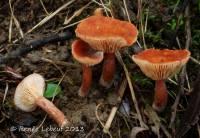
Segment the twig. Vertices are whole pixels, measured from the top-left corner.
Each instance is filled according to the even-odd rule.
[[[126,88],[127,84],[127,80],[125,77],[122,81],[122,82],[118,90],[118,94],[119,94],[117,101],[117,105],[113,107],[107,120],[103,130],[104,133],[108,133],[112,122],[118,109],[119,105],[120,104]]]
[[[25,36],[33,31],[37,28],[41,26],[51,19],[57,14],[71,4],[77,0],[72,0],[66,3],[60,7],[54,12],[47,16],[38,23],[24,34]],[[20,38],[18,38],[13,41],[13,43],[15,43],[22,39],[22,37]]]
[[[64,25],[67,25],[70,21],[71,23],[71,20],[78,16],[82,13],[84,9],[88,7],[93,1],[90,1],[90,2],[86,4],[86,5],[74,12],[74,14],[69,18],[66,17],[65,22],[64,20]]]
[[[13,22],[12,17],[10,17],[10,21],[9,30],[8,42],[11,43],[12,37],[12,26]]]
[[[125,72],[126,77],[128,82],[131,93],[132,99],[137,113],[138,119],[140,123],[140,126],[145,128],[149,128],[148,127],[144,122],[141,115],[138,105],[136,97],[134,91],[131,80],[129,76],[128,70],[127,70],[126,66],[123,61],[120,53],[119,52],[118,50],[116,53],[115,53],[118,60],[121,65],[122,65]]]
[[[98,114],[98,110],[99,108],[102,104],[103,103],[99,103],[96,107],[95,112],[96,117],[99,122],[104,129],[105,126],[101,120],[100,119]],[[112,136],[110,132],[108,130],[107,134],[111,137],[109,138],[112,138]]]
[[[176,40],[177,44],[179,47],[180,50],[181,48],[181,46],[180,41],[178,36],[176,36]]]
[[[197,125],[198,132],[199,138],[200,136],[200,127],[198,123]]]
[[[39,48],[43,46],[48,43],[56,42],[60,41],[69,40],[71,37],[72,39],[72,33],[68,31],[68,32],[52,35],[51,36],[40,39],[29,41],[23,44],[23,46],[18,48],[14,51],[8,53],[3,57],[0,58],[0,64],[5,64],[9,61],[15,59],[15,60],[28,53],[35,49]]]
[[[171,134],[169,133],[165,126],[161,123],[160,122],[160,127],[164,133],[167,137],[168,138],[172,138]]]
[[[128,21],[131,22],[129,13],[128,13],[128,10],[126,5],[126,2],[124,1],[125,10],[128,18]],[[140,48],[142,48],[141,44],[139,42],[138,40],[136,42]],[[148,16],[146,17],[146,22],[145,22],[145,29],[147,28],[147,18],[148,18]],[[138,7],[138,14],[140,14],[140,11]],[[139,3],[138,4],[140,5]],[[139,2],[139,1],[138,1]],[[139,6],[138,6],[139,7]]]
[[[186,9],[186,14],[185,12],[186,19],[186,23],[185,27],[186,31],[186,41],[185,48],[188,49],[189,49],[189,48],[191,44],[191,33],[190,20],[190,9],[189,4]]]
[[[191,86],[190,85],[188,75],[186,70],[186,77],[185,75],[186,79],[187,85],[189,91],[191,91]]]
[[[33,132],[28,136],[28,138],[32,138],[38,131],[42,126],[44,123],[47,117],[47,114],[46,114],[41,123],[34,129],[33,128]]]
[[[147,49],[145,40],[144,33],[145,33],[143,24],[142,11],[142,0],[138,0],[138,14],[140,22],[140,26],[141,30],[143,43],[144,47],[144,49]]]
[[[127,7],[126,0],[123,0],[124,5],[126,14],[127,14],[128,21],[131,22],[130,18]]]
[[[44,10],[47,15],[50,15],[45,6],[43,2],[43,0],[40,0],[40,2]]]
[[[92,133],[98,130],[97,129],[98,124],[96,124],[93,128],[93,129],[89,131],[85,137],[86,138],[90,138]]]
[[[180,26],[180,21],[181,17],[184,13],[185,10],[186,12],[186,7],[188,6],[189,2],[189,0],[185,0],[182,2],[183,3],[178,6],[180,8],[177,8],[178,0],[174,7],[173,12],[175,15],[179,15],[177,20],[176,23],[175,29],[173,34],[171,38],[171,45],[173,45],[175,40],[177,40],[178,30],[179,32]],[[180,46],[179,43],[179,41],[177,41],[178,46]]]
[[[10,11],[11,13],[11,18],[13,19],[16,26],[19,31],[19,32],[21,36],[22,39],[24,36],[24,34],[22,30],[19,22],[15,16],[14,13],[13,8],[12,10],[11,0],[9,0]]]
[[[180,138],[184,137],[184,136],[192,126],[194,126],[197,122],[198,124],[200,112],[199,108],[200,110],[200,92],[199,94],[200,88],[200,84],[199,86],[200,80],[200,72],[197,74],[198,78],[197,76],[196,80],[193,91],[192,91],[188,104],[186,111],[185,111],[183,116],[180,121],[180,126],[179,126],[177,131],[176,132],[176,138]]]
[[[192,57],[190,57],[191,61],[199,65],[200,65],[200,61],[199,61],[196,59]]]
[[[0,123],[1,123],[5,120],[5,116],[3,114],[1,120],[0,118]]]
[[[8,92],[9,86],[7,82],[6,81],[6,86],[3,99],[2,104],[3,109],[4,107],[4,103]],[[1,110],[2,116],[1,120],[0,118],[0,123],[1,123],[5,120],[6,116],[4,115],[2,111]]]
[[[104,134],[105,133],[109,133],[109,130],[113,120],[118,109],[118,108],[119,107],[116,106],[112,107],[112,109],[107,120],[105,125],[103,129]]]
[[[7,81],[6,83],[6,86],[4,96],[2,104],[3,103],[4,104],[8,91],[8,87],[9,88]]]
[[[98,110],[99,108],[102,104],[103,103],[99,103],[96,107],[95,114],[97,119],[103,128],[104,128],[104,124],[103,123],[100,119],[98,114]]]
[[[60,67],[58,66],[57,65],[53,60],[47,59],[42,57],[41,59],[44,61],[45,61],[52,64],[54,66],[55,66],[56,69],[58,69],[61,75],[64,75],[64,73]]]
[[[141,115],[138,105],[137,100],[135,96],[134,90],[132,84],[131,79],[130,79],[128,71],[125,64],[124,63],[121,57],[121,55],[118,50],[115,54],[120,64],[122,65],[125,72],[126,77],[128,82],[131,93],[132,99],[134,103],[134,104],[137,114],[140,124],[141,127],[148,128],[148,127],[144,122]],[[127,17],[130,17],[127,9],[126,3],[124,1],[126,11]],[[128,18],[129,20],[130,23],[130,18]],[[139,43],[138,40],[137,43]]]
[[[147,31],[148,20],[149,14],[149,9],[148,7],[146,15],[145,22],[144,32],[146,33]]]
[[[178,85],[178,83],[170,78],[168,78],[169,81],[175,85],[179,86]],[[184,90],[188,92],[191,92],[190,89],[188,89],[184,87]]]
[[[54,12],[47,16],[36,25],[31,29],[26,32],[26,34],[32,32],[33,31],[40,26],[41,26],[52,18],[61,11],[71,4],[77,0],[72,0],[68,2],[63,5]]]
[[[109,17],[109,15],[106,8],[104,7],[106,7],[102,0],[100,0],[101,4],[103,7],[105,11],[107,17],[108,15]],[[110,9],[110,13],[113,13],[111,11]]]
[[[184,66],[180,74],[179,79],[179,90],[176,98],[174,103],[172,107],[172,112],[169,126],[170,128],[174,128],[176,126],[173,126],[176,116],[177,109],[180,99],[181,95],[185,94],[184,93],[184,86],[185,80],[186,66]],[[189,47],[191,44],[191,35],[190,20],[190,12],[189,5],[188,5],[185,12],[186,20],[185,29],[186,27],[186,41],[185,48],[188,49],[189,49]]]
[[[186,75],[186,80],[188,87],[188,89],[186,89],[184,86],[184,91],[185,89],[188,93],[189,92],[191,91],[190,86],[190,85],[188,77],[187,72],[185,73]],[[179,49],[181,49],[181,45],[178,37],[177,35],[176,40],[179,47]],[[191,34],[190,33],[190,35],[191,35]]]
[[[79,68],[83,67],[79,64],[76,64],[68,62],[62,61],[53,61],[53,60],[42,57],[41,60],[43,61],[50,62],[54,62],[55,64],[69,67]]]
[[[75,22],[68,25],[67,25],[63,27],[58,28],[55,32],[58,32],[65,29],[71,27],[80,23],[82,20],[79,20],[80,21]],[[83,19],[84,20],[84,19]]]
[[[64,73],[60,67],[59,67],[57,63],[61,63],[59,62],[63,63],[61,62],[63,61],[53,61],[53,60],[42,57],[41,60],[47,62],[51,63],[53,65],[58,69],[62,76],[63,74],[64,76]],[[79,67],[80,69],[81,66],[71,63],[65,62],[62,62],[65,63],[65,66],[66,64],[69,68],[69,66],[72,67],[77,67],[75,68]],[[69,76],[65,75],[69,83],[73,85],[73,82]]]

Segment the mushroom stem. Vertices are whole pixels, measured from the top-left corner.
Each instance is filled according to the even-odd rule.
[[[154,100],[153,107],[156,111],[160,112],[163,111],[167,103],[168,95],[168,94],[164,80],[157,80],[155,84],[155,91]]]
[[[41,96],[37,98],[36,101],[37,106],[38,106],[44,110],[54,121],[55,119],[55,121],[60,127],[64,127],[70,124],[70,122],[66,119],[64,114],[50,101],[45,98]]]
[[[100,80],[100,84],[105,87],[108,88],[111,86],[113,81],[116,69],[115,60],[115,54],[113,53],[105,53],[104,57],[104,61],[102,74]]]
[[[82,82],[81,86],[79,90],[79,95],[82,97],[88,96],[87,95],[90,89],[92,81],[92,71],[91,67],[84,65],[82,67],[83,72],[82,81]]]

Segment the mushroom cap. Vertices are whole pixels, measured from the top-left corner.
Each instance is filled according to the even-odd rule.
[[[82,21],[77,27],[75,31],[77,36],[89,44],[94,49],[110,53],[112,53],[119,49],[123,47],[130,46],[137,40],[138,31],[136,27],[132,24],[126,21],[122,21],[108,17],[95,15],[87,18]]]
[[[98,51],[93,49],[89,46],[90,45],[81,40],[75,40],[72,44],[72,54],[75,59],[81,63],[87,66],[91,66],[95,65],[99,63],[103,60],[103,53],[102,51]]]
[[[35,103],[36,99],[41,96],[43,96],[44,91],[45,87],[45,82],[44,78],[41,75],[34,73],[24,78],[18,85],[15,92],[14,98],[14,102],[16,106],[20,109],[24,111],[29,112],[33,111],[38,106]]]
[[[103,16],[103,10],[105,9],[101,8],[97,8],[94,12],[94,15],[97,16]]]
[[[144,74],[154,80],[161,80],[166,79],[171,76],[175,74],[184,64],[186,64],[189,59],[190,55],[190,52],[187,50],[170,50],[166,49],[162,50],[154,49],[148,49],[144,51],[139,53],[140,54],[134,55],[132,57],[133,61],[138,65]]]

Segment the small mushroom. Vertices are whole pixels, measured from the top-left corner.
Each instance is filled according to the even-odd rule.
[[[145,75],[150,78],[156,81],[155,86],[155,92],[153,106],[154,109],[159,112],[163,111],[167,103],[168,93],[166,88],[165,81],[168,77],[173,76],[182,66],[186,64],[190,56],[190,52],[187,50],[170,50],[166,49],[162,50],[154,49],[148,49],[144,51],[132,56],[133,61],[137,64]]]
[[[81,40],[75,40],[72,45],[72,54],[75,59],[81,63],[82,63],[83,74],[81,87],[80,87],[79,91],[79,95],[82,97],[85,97],[88,93],[91,86],[92,80],[92,70],[90,66],[93,66],[100,63],[103,59],[103,52],[92,49],[88,44]]]
[[[68,125],[69,125],[70,122],[66,119],[63,113],[50,101],[43,97],[43,95],[45,88],[45,82],[44,78],[41,75],[34,73],[24,78],[18,85],[15,92],[14,99],[15,106],[22,110],[26,112],[30,112],[36,109],[37,106],[44,110],[50,116],[60,127],[64,127]]]
[[[103,10],[105,9],[101,8],[97,8],[94,12],[94,15],[97,16],[103,16]]]
[[[137,36],[138,32],[136,27],[132,24],[126,21],[122,21],[101,15],[97,10],[94,16],[91,16],[83,20],[77,27],[75,31],[77,36],[87,43],[94,49],[105,52],[104,56],[105,56],[104,60],[103,71],[100,80],[100,84],[105,87],[110,87],[113,81],[113,80],[115,73],[116,68],[115,61],[115,51],[120,49],[124,47],[130,46],[137,40]]]

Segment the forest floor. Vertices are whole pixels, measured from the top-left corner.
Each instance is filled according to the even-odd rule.
[[[25,44],[57,34],[71,32],[72,34],[68,40],[50,43],[13,58],[10,58],[0,65],[0,100],[1,104],[0,125],[0,138],[16,137],[22,138],[28,137],[43,138],[66,137],[81,138],[85,137],[90,138],[105,138],[109,137],[118,138],[134,137],[135,134],[138,137],[174,137],[179,129],[181,129],[181,119],[186,111],[190,97],[193,91],[200,67],[200,46],[199,42],[200,38],[200,2],[195,0],[191,1],[187,0],[182,1],[164,0],[139,0],[135,1],[129,0],[36,0],[10,0],[8,1],[0,1],[0,62],[9,53],[24,46]],[[82,69],[80,64],[74,60],[71,54],[71,44],[76,38],[74,31],[78,23],[83,19],[93,14],[94,10],[99,7],[104,8],[108,16],[113,16],[118,19],[129,21],[136,25],[139,31],[138,42],[132,46],[121,51],[117,58],[123,58],[123,63],[117,62],[117,69],[114,82],[110,89],[106,89],[99,85],[99,79],[101,75],[102,67],[102,63],[93,67],[93,78],[92,87],[87,97],[83,98],[78,95],[78,90],[81,84],[82,78]],[[161,113],[156,113],[151,107],[154,95],[154,81],[146,77],[135,64],[130,57],[139,50],[147,48],[172,49],[182,49],[187,48],[191,53],[191,57],[186,67],[186,71],[181,71],[171,78],[166,81],[169,96],[166,109]],[[53,120],[46,115],[45,112],[38,108],[32,112],[24,112],[16,108],[13,101],[15,90],[20,81],[31,73],[38,73],[45,77],[46,83],[55,83],[61,86],[62,92],[54,98],[53,103],[73,122],[73,126],[66,130],[60,130]],[[125,76],[124,69],[121,64],[125,65],[129,75],[132,85],[127,84],[122,101],[116,100],[118,95],[119,89]],[[108,134],[103,132],[103,126],[109,116],[111,110],[114,105],[120,106],[114,118]],[[193,125],[191,130],[186,133],[185,137],[200,137],[199,125],[192,119],[189,125]],[[137,102],[142,119],[145,125],[141,125],[138,113],[133,102]],[[178,100],[176,99],[181,91],[185,93]],[[174,103],[178,106],[174,108]],[[135,94],[136,100],[132,95]],[[134,90],[130,89],[131,85]],[[173,110],[176,109],[176,114]]]

